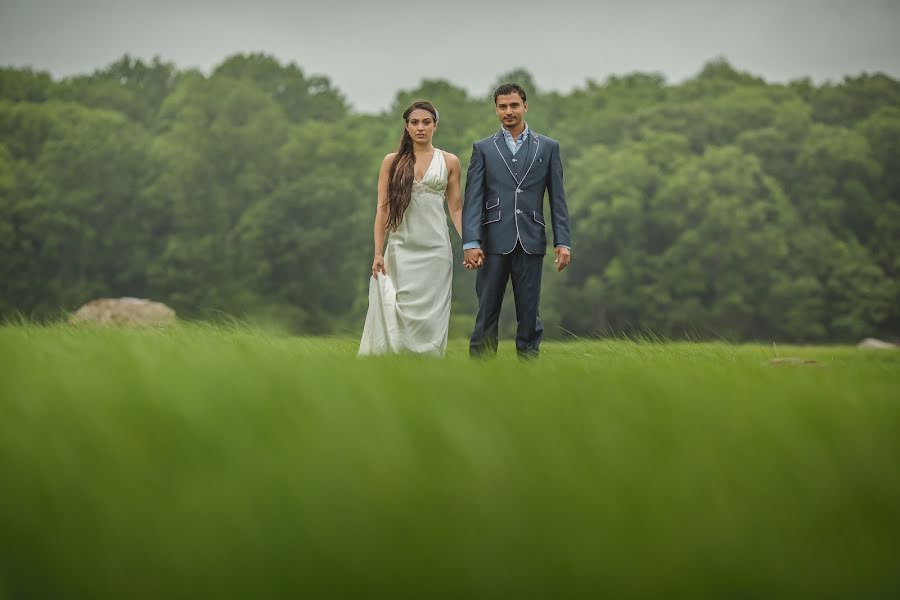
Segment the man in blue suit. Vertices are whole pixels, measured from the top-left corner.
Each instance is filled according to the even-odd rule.
[[[462,220],[464,261],[467,268],[476,269],[476,290],[479,306],[476,322],[470,341],[470,356],[496,355],[500,311],[508,280],[512,280],[517,321],[516,348],[520,357],[537,357],[543,330],[538,314],[543,257],[546,252],[544,198],[546,190],[549,203],[557,272],[564,270],[570,261],[570,235],[559,143],[530,130],[524,118],[528,108],[525,89],[510,82],[499,86],[494,94],[495,109],[502,126],[499,132],[474,144],[468,170]]]

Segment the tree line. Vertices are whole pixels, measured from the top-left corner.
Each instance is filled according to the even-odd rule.
[[[54,319],[95,297],[130,295],[164,301],[186,318],[216,319],[231,315],[307,334],[352,334],[361,330],[366,308],[377,173],[383,155],[395,149],[402,131],[401,111],[412,99],[431,99],[442,114],[434,145],[459,155],[465,170],[473,142],[498,130],[489,89],[476,96],[444,80],[423,80],[417,88],[397,92],[391,109],[376,115],[357,113],[330,81],[260,53],[231,55],[208,75],[156,59],[147,62],[126,56],[93,74],[60,79],[26,68],[0,68],[0,318]],[[869,335],[897,337],[900,320],[900,82],[882,74],[864,74],[818,85],[807,79],[772,84],[715,59],[690,80],[671,85],[659,74],[637,73],[588,82],[566,94],[541,90],[523,69],[499,75],[498,81],[520,81],[528,91],[530,127],[561,142],[573,238],[573,262],[560,276],[547,260],[541,314],[549,337],[608,335],[641,332],[670,337],[807,342],[848,341]],[[473,274],[459,267],[454,274],[452,335],[467,335],[476,311]],[[503,328],[512,332],[513,310],[505,310]]]

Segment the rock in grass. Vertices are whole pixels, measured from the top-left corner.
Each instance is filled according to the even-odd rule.
[[[898,345],[874,338],[866,338],[858,343],[856,347],[863,349],[885,349],[889,350],[896,349]]]
[[[817,361],[811,359],[807,359],[799,357],[782,357],[770,360],[768,364],[776,366],[793,366],[820,365]]]
[[[91,301],[79,308],[69,319],[69,324],[89,324],[140,327],[152,326],[161,327],[173,325],[175,321],[175,311],[162,303],[138,298],[124,297],[122,298],[102,298]]]

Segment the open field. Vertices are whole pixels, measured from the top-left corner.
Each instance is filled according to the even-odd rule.
[[[0,598],[203,598],[340,597],[493,598],[897,598],[900,586],[900,353],[840,347],[804,348],[612,341],[546,343],[540,361],[520,364],[508,342],[495,361],[470,362],[463,341],[452,343],[447,359],[356,359],[356,340],[279,337],[251,329],[181,326],[171,331],[130,332],[29,326],[0,326]],[[816,360],[815,364],[772,366],[775,354]]]

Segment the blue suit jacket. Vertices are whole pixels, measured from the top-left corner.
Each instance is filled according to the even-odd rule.
[[[533,254],[545,254],[547,241],[544,211],[545,190],[548,196],[554,245],[571,246],[568,215],[563,182],[563,172],[558,141],[532,132],[514,157],[500,132],[475,143],[468,169],[462,220],[463,244],[478,241],[486,254],[505,254],[513,251],[519,239],[526,252]]]

